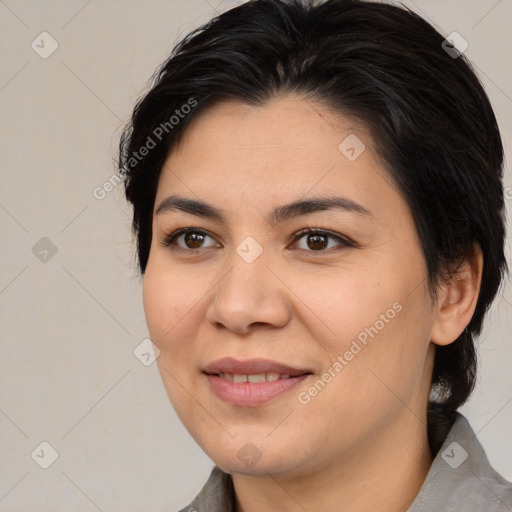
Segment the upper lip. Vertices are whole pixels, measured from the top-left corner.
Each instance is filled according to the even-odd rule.
[[[310,373],[312,372],[306,369],[295,368],[288,365],[267,359],[258,358],[245,360],[237,360],[231,357],[226,357],[214,361],[210,363],[204,368],[204,372],[211,375],[225,373],[229,374],[242,375],[258,374],[275,372],[281,374],[287,374],[293,377]]]

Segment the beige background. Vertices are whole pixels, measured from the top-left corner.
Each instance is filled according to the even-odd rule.
[[[0,511],[172,511],[186,505],[200,489],[213,465],[183,428],[168,402],[155,365],[145,367],[132,352],[147,335],[130,231],[130,213],[118,185],[100,201],[92,193],[114,174],[113,159],[120,130],[153,70],[166,58],[173,44],[186,32],[237,2],[214,0],[37,0],[0,0],[2,55],[0,70],[0,101],[2,112],[0,214],[2,241],[0,279],[1,343],[0,372]],[[432,20],[445,35],[457,30],[469,43],[466,54],[473,60],[497,113],[510,162],[512,123],[512,85],[510,65],[512,9],[510,0],[411,0],[404,3]],[[512,293],[508,285],[495,303],[480,343],[481,362],[478,388],[464,410],[496,469],[512,481],[512,339]],[[58,49],[44,60],[31,47],[32,40],[39,41],[39,53],[51,49],[51,40],[36,38],[45,30],[58,42]],[[51,449],[40,442],[47,441],[59,455],[47,470],[37,465],[51,461]],[[47,241],[36,243],[46,236],[58,251],[53,255]],[[512,187],[512,176],[507,168],[506,186]],[[509,213],[512,201],[512,188],[508,190]]]

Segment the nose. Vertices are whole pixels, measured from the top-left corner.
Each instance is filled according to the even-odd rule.
[[[291,319],[291,308],[287,298],[286,287],[278,276],[279,273],[262,254],[255,262],[247,263],[238,254],[234,253],[230,261],[229,269],[218,283],[216,292],[207,310],[207,320],[218,328],[224,328],[244,336],[257,326],[268,328],[284,327]]]

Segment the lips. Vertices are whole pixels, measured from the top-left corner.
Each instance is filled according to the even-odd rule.
[[[295,377],[306,374],[311,373],[309,369],[301,369],[266,359],[254,359],[243,361],[239,361],[233,358],[223,358],[209,364],[205,367],[204,372],[211,375],[227,374],[236,375],[256,375],[261,374],[276,373],[280,375],[288,375],[291,377]]]
[[[313,373],[307,369],[302,369],[265,359],[254,359],[243,361],[239,361],[232,358],[223,358],[207,365],[203,371],[214,394],[222,400],[232,405],[247,407],[259,406],[290,390]]]
[[[237,383],[242,383],[246,382],[255,383],[270,382],[282,379],[284,380],[292,377],[288,374],[281,374],[277,372],[266,372],[268,373],[250,374],[240,374],[220,373],[217,375],[221,378]]]

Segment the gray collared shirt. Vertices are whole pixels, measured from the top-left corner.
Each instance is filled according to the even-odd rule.
[[[434,460],[426,479],[414,501],[407,512],[512,512],[512,483],[508,482],[492,468],[483,449],[470,425],[465,417],[457,412],[457,417],[449,433]],[[200,492],[190,505],[179,512],[236,512],[232,476],[223,472],[215,465],[208,480]]]

